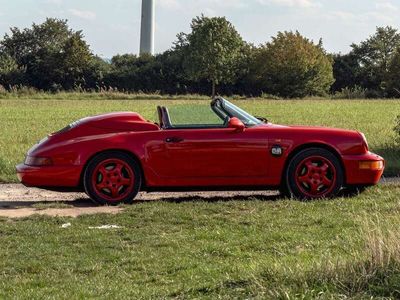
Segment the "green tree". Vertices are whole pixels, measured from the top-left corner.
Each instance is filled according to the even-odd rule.
[[[332,58],[328,56],[322,46],[322,42],[316,45],[310,40],[304,37],[298,32],[279,32],[277,36],[272,38],[272,41],[258,49],[254,57],[250,73],[257,85],[265,92],[283,97],[291,98],[296,97],[303,97],[311,95],[323,95],[328,92],[334,80],[332,66]]]
[[[69,28],[66,20],[61,20],[50,18],[41,24],[33,24],[31,28],[26,28],[22,30],[15,28],[11,28],[11,34],[6,34],[0,44],[0,51],[15,59],[18,66],[26,70],[25,78],[28,84],[40,89],[58,89],[62,88],[69,89],[82,82],[82,77],[85,72],[85,68],[89,66],[90,61],[93,57],[88,46],[83,40],[83,36],[81,31],[74,31]]]
[[[353,52],[344,55],[340,54],[336,54],[332,56],[334,61],[333,66],[333,70],[335,81],[331,89],[334,92],[339,92],[346,88],[350,88],[351,89],[356,87],[360,85],[359,78],[360,80],[360,66]]]
[[[162,71],[162,64],[158,56],[144,55],[138,56],[130,54],[123,55],[118,55],[112,58],[111,67],[112,68],[105,81],[106,85],[126,91],[133,91],[154,92],[163,90],[164,75]]]
[[[63,69],[63,87],[67,89],[71,89],[80,86],[85,86],[85,75],[90,66],[93,59],[93,56],[86,42],[83,40],[80,32],[77,32],[67,39],[63,47],[61,58],[62,65]]]
[[[216,96],[216,86],[222,83],[230,83],[235,81],[239,72],[238,61],[242,60],[244,53],[243,49],[245,45],[244,41],[231,23],[222,17],[209,18],[204,16],[200,16],[192,20],[191,26],[192,32],[188,34],[182,34],[178,35],[178,41],[179,47],[185,51],[184,68],[190,79],[197,81],[206,80],[212,83],[212,97]]]
[[[400,98],[400,48],[398,48],[390,62],[388,70],[388,92],[389,96],[393,96],[399,98]]]
[[[24,69],[18,66],[17,62],[12,57],[8,55],[3,53],[4,54],[0,54],[0,85],[7,89],[8,89],[14,85],[16,85],[21,84],[23,79],[24,73]]]
[[[107,76],[111,73],[111,64],[107,61],[98,56],[94,56],[91,60],[89,65],[85,72],[84,78],[86,86],[97,91],[108,87],[106,83]]]
[[[360,85],[365,88],[375,90],[381,93],[385,93],[387,91],[389,66],[397,48],[400,47],[400,35],[397,30],[389,26],[387,27],[378,27],[375,34],[366,40],[357,45],[358,44],[352,44],[352,53],[356,58],[360,67],[360,72],[359,76],[360,80]]]

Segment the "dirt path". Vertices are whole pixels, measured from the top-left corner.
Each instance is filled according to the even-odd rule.
[[[27,217],[34,214],[54,216],[71,217],[77,217],[81,215],[104,213],[108,213],[117,214],[124,209],[120,207],[104,207],[93,204],[86,194],[78,193],[63,193],[53,192],[32,188],[27,188],[19,184],[2,184],[0,187],[0,217],[17,218]],[[137,202],[152,201],[164,201],[179,202],[190,201],[194,199],[200,200],[211,201],[236,199],[238,200],[256,198],[264,198],[273,199],[279,196],[277,192],[264,191],[260,192],[201,192],[179,193],[140,193],[137,198]]]
[[[27,217],[35,214],[52,216],[75,217],[82,215],[102,213],[107,213],[116,214],[122,211],[123,207],[109,207],[97,206],[90,201],[85,193],[63,193],[53,192],[32,188],[27,188],[19,184],[0,184],[0,217],[17,218]],[[267,191],[263,192],[201,192],[179,193],[139,193],[137,200],[138,202],[151,201],[160,201],[181,202],[195,200],[216,201],[236,199],[237,200],[242,200],[255,198],[276,199],[279,194],[276,192]],[[382,184],[400,184],[400,178],[386,178],[381,181]]]

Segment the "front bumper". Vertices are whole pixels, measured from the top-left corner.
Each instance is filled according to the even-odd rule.
[[[18,178],[23,185],[30,187],[78,187],[80,182],[80,175],[83,167],[77,166],[52,166],[38,167],[28,166],[24,164],[19,164],[21,165],[16,166],[16,170]]]
[[[355,155],[343,156],[343,162],[345,167],[346,173],[346,185],[374,185],[378,184],[384,171],[385,166],[385,162],[383,158],[373,153],[369,152],[367,154],[359,155]],[[369,162],[382,162],[382,168],[375,168],[367,169],[364,165]]]

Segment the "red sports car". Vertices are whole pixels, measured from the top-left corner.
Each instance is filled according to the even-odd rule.
[[[158,107],[159,124],[147,121],[137,113],[129,112],[113,113],[82,119],[47,137],[29,151],[23,164],[17,166],[18,177],[24,185],[46,189],[70,191],[83,190],[97,203],[104,204],[132,203],[138,191],[249,190],[279,189],[290,196],[302,199],[324,198],[336,196],[343,189],[355,189],[377,184],[384,170],[384,159],[370,152],[364,135],[360,132],[326,128],[273,125],[264,119],[254,117],[223,98],[217,98],[211,102],[211,111],[215,118],[214,124],[177,124],[166,107]]]

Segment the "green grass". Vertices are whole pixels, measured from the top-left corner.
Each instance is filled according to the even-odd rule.
[[[165,298],[186,299],[192,298],[211,299],[253,298],[268,299],[335,299],[342,298],[367,299],[387,297],[400,298],[400,201],[400,186],[386,186],[374,188],[355,198],[305,203],[279,199],[258,197],[254,199],[243,197],[205,202],[199,199],[137,203],[118,215],[83,216],[78,219],[39,217],[17,220],[0,219],[0,299],[79,299],[92,298],[115,299],[161,299]],[[99,225],[119,225],[120,229],[104,230],[88,229]],[[60,225],[71,222],[71,227],[64,229]]]
[[[27,88],[22,88],[9,92],[4,90],[0,90],[0,99],[12,99],[35,100],[69,100],[71,99],[84,100],[157,100],[206,100],[210,97],[196,94],[182,95],[169,95],[141,93],[128,93],[111,90],[107,90],[99,92],[64,91],[55,93],[49,92],[39,91],[35,89]],[[242,99],[242,96],[233,96],[237,99]]]
[[[61,93],[56,95],[48,94],[41,94],[33,95],[36,99],[32,100],[23,98],[28,96],[21,96],[23,99],[6,99],[0,100],[0,182],[16,182],[14,166],[22,161],[27,150],[47,134],[63,127],[71,122],[86,116],[114,111],[137,111],[147,118],[156,121],[156,105],[164,105],[170,107],[171,113],[186,112],[195,123],[204,115],[197,113],[208,104],[210,100],[197,100],[196,96],[192,96],[189,100],[173,99],[165,100],[162,96],[152,95],[150,100],[131,100],[135,99],[144,99],[145,95],[110,94],[114,96],[129,100],[89,100],[90,99],[103,99],[102,94]],[[371,150],[385,157],[388,164],[385,175],[400,175],[400,151],[394,140],[394,134],[393,129],[396,116],[400,114],[400,102],[396,100],[271,100],[236,100],[237,104],[255,115],[268,117],[270,121],[280,124],[295,124],[318,125],[360,130],[365,133],[369,141]],[[51,98],[68,100],[51,100]],[[110,97],[106,93],[104,97]]]
[[[328,201],[300,202],[260,196],[205,200],[198,197],[168,201],[137,203],[118,215],[83,216],[76,219],[38,216],[19,220],[0,219],[0,298],[33,299],[55,298],[59,299],[96,298],[116,299],[187,298],[216,299],[248,298],[277,299],[400,298],[400,184],[372,188],[358,197]],[[0,181],[15,181],[14,165],[22,160],[26,151],[49,132],[55,131],[80,118],[90,115],[114,111],[137,111],[149,119],[156,120],[156,105],[171,106],[171,113],[187,113],[190,120],[196,122],[206,115],[208,100],[198,99],[184,100],[176,99],[149,101],[132,98],[121,100],[88,100],[89,95],[69,94],[52,96],[47,93],[45,99],[0,99]],[[400,113],[400,102],[389,100],[361,100],[353,101],[311,100],[291,101],[249,100],[235,102],[253,114],[268,117],[273,123],[319,125],[361,130],[366,134],[372,150],[384,156],[388,162],[388,174],[400,174],[399,152],[395,143],[393,131],[395,117]],[[47,203],[32,206],[38,209],[70,207],[63,203]],[[103,225],[118,225],[122,228],[108,230],[88,229]],[[60,228],[63,223],[72,223],[70,228]],[[186,122],[185,118],[174,118],[178,122]],[[90,95],[97,99],[103,97]]]

